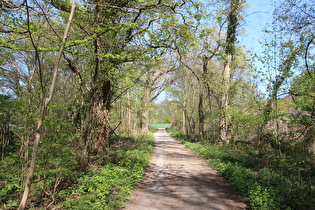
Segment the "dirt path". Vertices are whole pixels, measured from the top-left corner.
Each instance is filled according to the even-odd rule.
[[[197,210],[214,209],[222,209],[226,210],[237,209],[244,209],[247,207],[224,182],[222,177],[218,176],[216,172],[208,166],[205,160],[200,159],[183,145],[168,134],[165,129],[161,129],[154,134],[156,143],[154,154],[147,172],[137,190],[132,195],[124,210],[149,210],[156,209],[160,210],[177,209]]]

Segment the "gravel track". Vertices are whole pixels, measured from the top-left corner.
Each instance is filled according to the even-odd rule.
[[[209,167],[206,161],[201,159],[178,141],[170,136],[165,129],[160,129],[154,134],[155,142],[155,146],[154,153],[147,171],[136,191],[133,192],[124,210],[171,210],[176,209],[199,210],[212,209],[217,210],[246,209],[246,204],[240,200],[235,192],[231,188],[227,186],[222,177],[219,176],[216,171]]]

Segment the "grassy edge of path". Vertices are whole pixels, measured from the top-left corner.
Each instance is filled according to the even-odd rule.
[[[70,209],[72,208],[85,210],[86,209],[109,209],[121,208],[125,206],[125,202],[128,198],[138,182],[143,176],[153,152],[154,142],[154,138],[152,132],[140,135],[116,139],[112,147],[108,160],[96,168],[91,167],[90,171],[81,177],[76,185],[61,192],[62,195],[68,198],[56,207],[59,209]]]
[[[267,210],[272,209],[314,209],[315,205],[315,188],[311,180],[314,174],[314,156],[310,155],[303,157],[297,157],[293,150],[291,154],[288,152],[281,157],[277,157],[275,151],[269,148],[258,150],[257,148],[246,146],[241,146],[237,147],[229,145],[217,147],[210,144],[194,143],[187,141],[187,136],[172,130],[168,129],[169,133],[174,137],[182,142],[184,145],[202,158],[207,160],[208,164],[222,175],[228,184],[237,191],[238,191],[245,202],[247,202],[251,209]],[[303,163],[303,167],[299,166],[299,163]],[[304,180],[301,179],[304,172]]]

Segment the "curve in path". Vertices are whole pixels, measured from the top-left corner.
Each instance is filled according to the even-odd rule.
[[[165,129],[160,129],[154,134],[155,142],[155,148],[154,153],[147,171],[140,184],[137,190],[132,193],[131,197],[127,203],[125,210],[154,210],[152,209],[165,210],[177,209],[198,210],[212,209],[216,210],[245,209],[248,207],[237,196],[235,192],[226,185],[222,177],[218,176],[217,172],[209,167],[206,161],[199,158],[178,141],[170,136]]]

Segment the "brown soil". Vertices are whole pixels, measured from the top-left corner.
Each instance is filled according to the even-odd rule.
[[[216,171],[209,167],[206,161],[199,158],[178,141],[170,136],[165,129],[160,129],[154,134],[156,143],[154,153],[147,171],[137,190],[133,192],[129,201],[126,206],[125,210],[149,210],[156,209],[160,210],[177,209],[197,210],[214,209],[216,210],[221,209],[227,210],[234,209],[247,209],[246,204],[240,200],[235,192],[230,188],[226,184]]]

